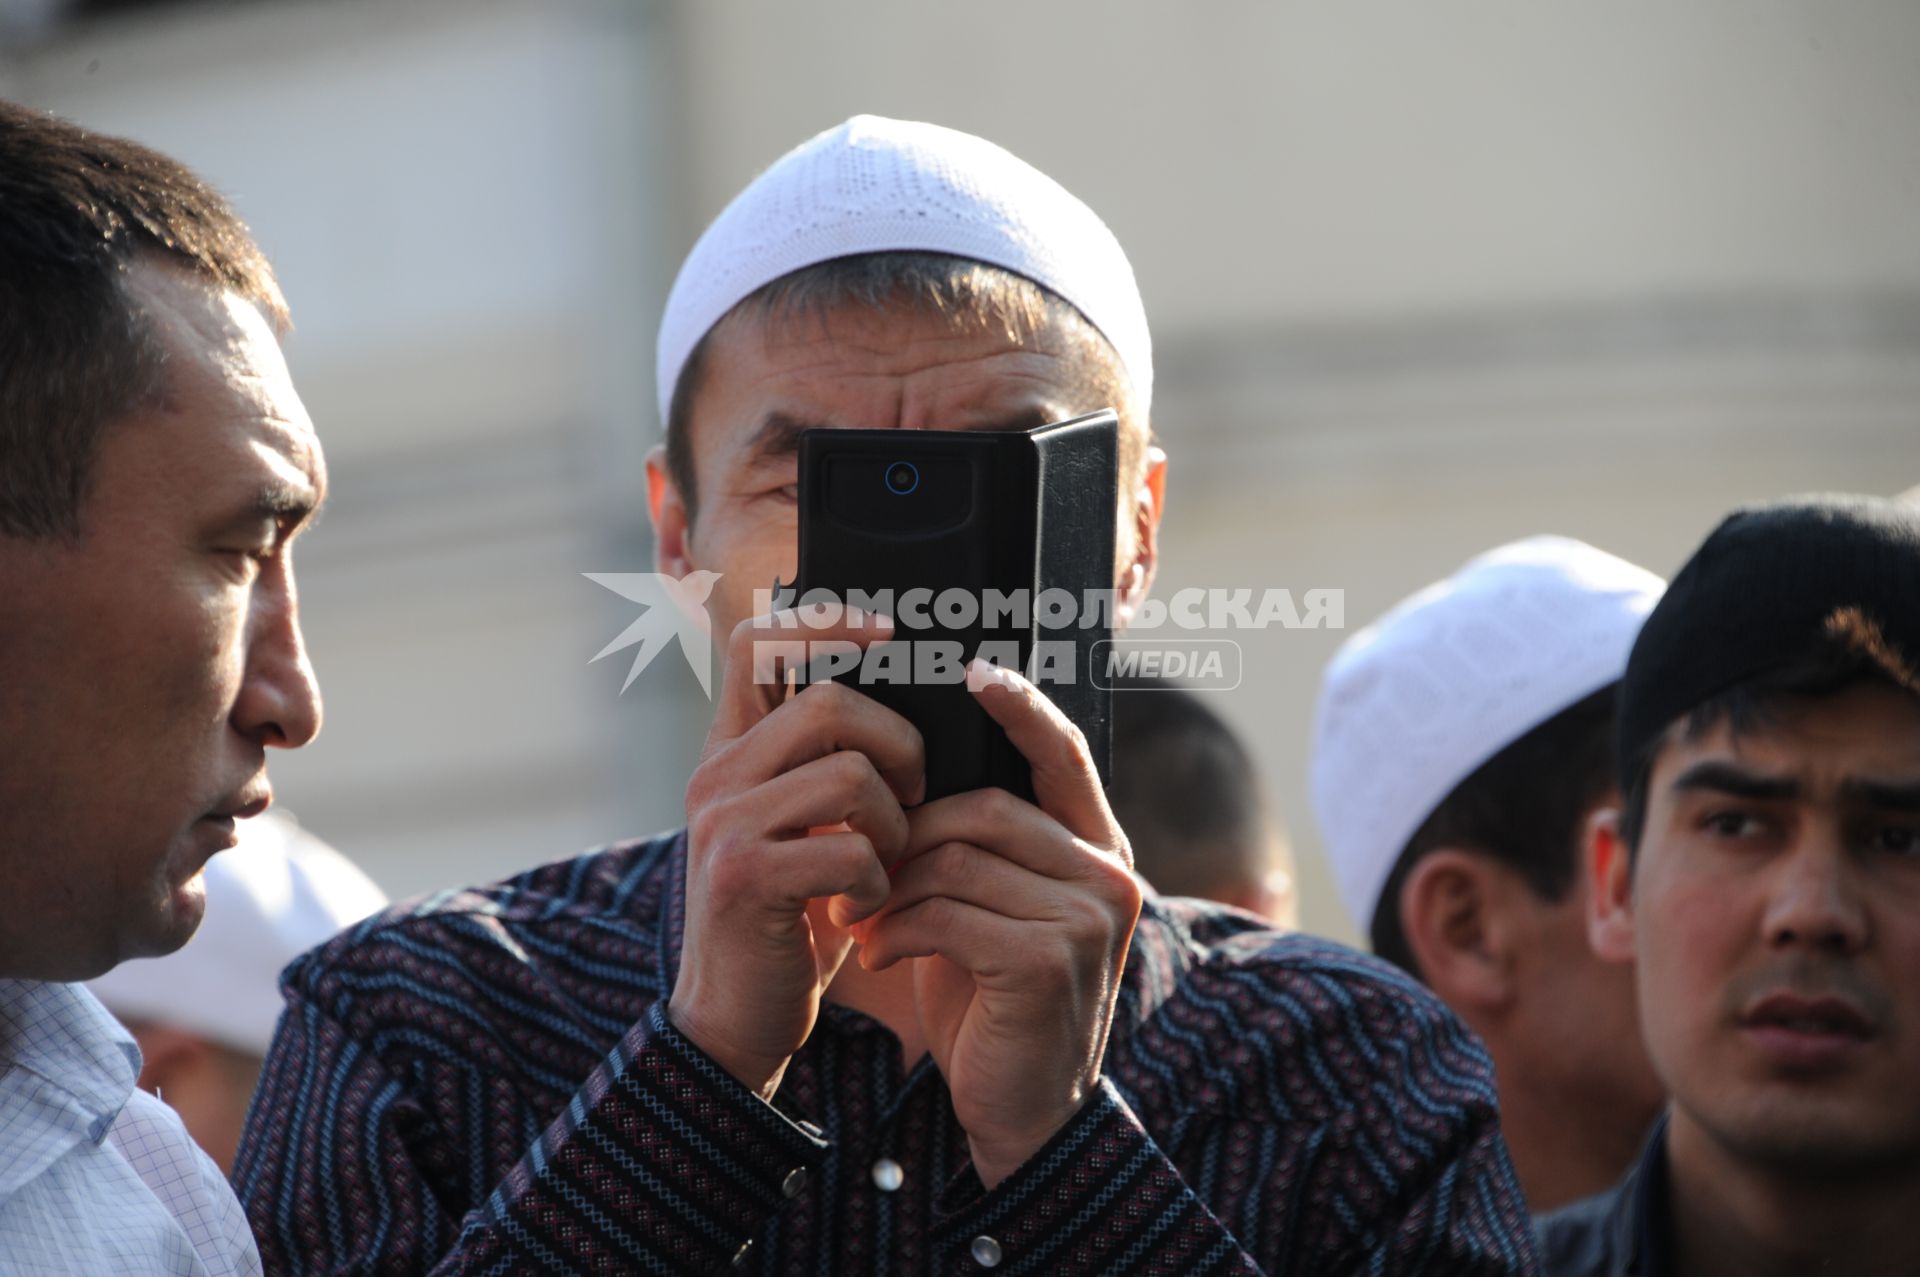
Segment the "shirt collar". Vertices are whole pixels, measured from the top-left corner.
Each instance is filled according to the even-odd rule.
[[[1666,1147],[1668,1116],[1664,1111],[1649,1133],[1633,1175],[1629,1206],[1634,1263],[1631,1270],[1640,1277],[1671,1277],[1673,1244],[1671,1214],[1670,1173]]]
[[[669,848],[662,924],[659,929],[659,969],[663,972],[662,989],[668,993],[676,987],[685,930],[688,859],[688,831],[684,827],[672,835]]]
[[[1125,1041],[1170,998],[1188,971],[1197,963],[1204,948],[1175,909],[1169,908],[1149,884],[1142,880],[1143,904],[1131,941],[1111,1035],[1112,1042]]]
[[[0,979],[0,1130],[7,1133],[5,1156],[0,1156],[0,1202],[9,1197],[82,1140],[98,1145],[106,1136],[132,1092],[139,1073],[141,1056],[129,1033],[80,985]]]

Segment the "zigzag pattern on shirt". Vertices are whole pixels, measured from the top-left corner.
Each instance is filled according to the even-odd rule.
[[[663,1010],[682,942],[685,841],[670,834],[547,865],[488,888],[442,894],[372,919],[294,964],[283,977],[290,1007],[264,1077],[235,1176],[270,1273],[624,1273],[901,1274],[974,1272],[972,1239],[994,1237],[1004,1273],[1515,1273],[1532,1271],[1524,1210],[1498,1133],[1490,1064],[1482,1048],[1423,988],[1389,967],[1319,940],[1264,931],[1248,916],[1194,902],[1149,898],[1133,943],[1100,1091],[1054,1141],[990,1194],[978,1183],[943,1080],[928,1060],[904,1070],[894,1035],[862,1014],[831,1005],[789,1069],[773,1107],[757,1101],[670,1028]],[[872,1175],[881,1158],[904,1171],[890,1190]]]

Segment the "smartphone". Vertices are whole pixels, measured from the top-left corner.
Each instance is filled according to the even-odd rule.
[[[1027,672],[1085,734],[1106,783],[1111,695],[1091,678],[1094,643],[1110,637],[1115,535],[1118,515],[1117,418],[1108,410],[1027,431],[866,430],[826,428],[803,431],[800,442],[798,575],[789,597],[802,603],[825,595],[858,606],[880,605],[895,621],[895,639],[866,653],[858,669],[836,668],[831,675],[902,714],[920,730],[925,743],[928,800],[991,785],[1032,797],[1027,762],[965,688],[964,664],[977,655]]]

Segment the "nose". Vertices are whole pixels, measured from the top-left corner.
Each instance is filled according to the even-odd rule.
[[[297,597],[291,563],[283,556],[267,566],[257,584],[248,625],[245,672],[232,717],[236,729],[268,746],[291,749],[304,746],[318,735],[323,717],[321,695],[299,625]]]
[[[1809,829],[1800,842],[1782,860],[1772,883],[1763,920],[1766,940],[1772,948],[1803,948],[1832,954],[1858,952],[1868,940],[1868,920],[1861,891],[1841,833],[1836,828]]]

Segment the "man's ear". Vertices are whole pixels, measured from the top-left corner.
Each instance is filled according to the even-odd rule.
[[[1449,1004],[1495,1012],[1509,1004],[1515,995],[1515,929],[1507,911],[1511,889],[1525,886],[1487,856],[1456,848],[1439,848],[1418,859],[1403,884],[1399,904],[1402,929],[1424,980]]]
[[[1596,955],[1609,962],[1630,963],[1635,955],[1632,903],[1632,857],[1619,830],[1619,811],[1605,806],[1591,814],[1584,830],[1583,865],[1589,886],[1587,919],[1589,944]]]
[[[1164,449],[1148,444],[1145,455],[1145,473],[1132,495],[1133,553],[1131,560],[1121,571],[1117,584],[1115,616],[1116,629],[1125,629],[1149,594],[1157,562],[1157,532],[1163,515],[1167,457]]]
[[[690,553],[691,528],[687,504],[670,472],[665,443],[660,443],[651,448],[646,458],[649,511],[655,534],[655,562],[657,572],[678,579],[686,577],[695,568]]]

